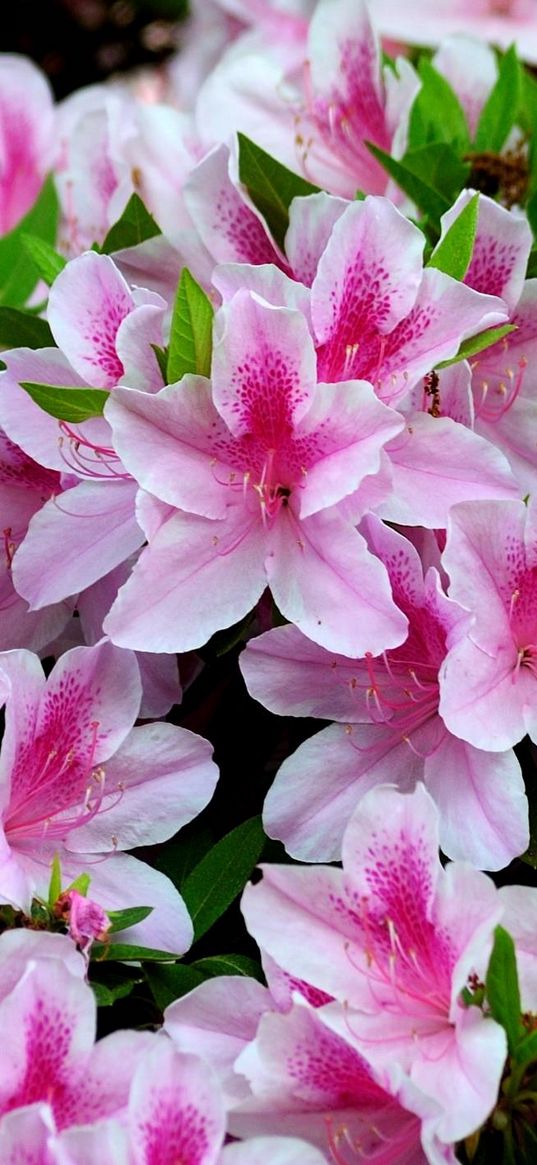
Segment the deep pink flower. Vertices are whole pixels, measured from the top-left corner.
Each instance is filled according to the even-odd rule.
[[[0,236],[11,230],[33,205],[36,200],[47,172],[51,168],[55,152],[54,136],[55,120],[52,94],[46,77],[29,59],[13,54],[1,54],[0,60]]]

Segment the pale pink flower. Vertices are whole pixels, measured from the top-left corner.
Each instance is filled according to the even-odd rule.
[[[0,62],[0,236],[11,230],[30,209],[36,200],[46,175],[54,160],[55,146],[54,142],[55,118],[51,89],[45,76],[29,59],[13,54],[1,54]]]
[[[537,741],[537,535],[535,502],[533,498],[527,508],[522,501],[466,503],[452,509],[444,562],[450,578],[450,595],[470,612],[471,622],[454,641],[441,670],[441,690],[440,711],[449,730],[478,747],[501,751],[520,741],[526,733]]]
[[[307,868],[263,866],[263,880],[243,893],[243,907],[249,931],[283,968],[330,993],[344,1008],[341,1031],[378,1071],[398,1062],[415,1086],[440,1105],[442,1112],[435,1126],[438,1137],[447,1143],[470,1134],[486,1119],[495,1102],[506,1054],[505,1031],[474,1007],[464,1007],[459,996],[471,973],[483,976],[502,909],[495,887],[486,876],[459,862],[442,868],[438,858],[438,813],[428,793],[420,784],[413,794],[402,794],[387,786],[372,789],[361,801],[348,826],[343,843],[343,871],[328,867]]]
[[[165,840],[200,811],[213,793],[217,776],[208,742],[171,724],[147,724],[131,731],[140,704],[141,688],[137,663],[131,653],[119,651],[104,641],[93,648],[75,648],[62,656],[46,681],[37,657],[22,650],[0,655],[0,690],[6,706],[6,728],[1,756],[2,816],[0,899],[26,911],[34,894],[46,899],[52,860],[57,853],[66,882],[75,879],[83,870],[91,875],[91,895],[100,906],[109,909],[143,905],[154,907],[153,913],[132,932],[146,944],[174,951],[187,949],[193,932],[184,904],[167,878],[121,850]]]
[[[244,290],[227,303],[217,317],[211,384],[202,377],[187,377],[150,398],[148,394],[116,389],[105,407],[117,450],[144,490],[159,499],[159,505],[139,506],[138,519],[145,524],[149,543],[105,623],[115,642],[153,651],[188,650],[205,642],[214,631],[238,620],[254,606],[268,583],[279,609],[312,637],[336,650],[364,652],[377,643],[380,649],[403,638],[405,621],[390,600],[386,574],[354,527],[369,502],[370,482],[380,467],[382,445],[402,426],[399,417],[376,400],[372,387],[353,380],[336,386],[317,384],[314,351],[305,319],[298,311],[274,308]]]
[[[98,903],[74,890],[69,890],[61,894],[54,906],[54,914],[65,920],[69,935],[81,950],[87,955],[94,941],[103,942],[107,940],[111,924],[108,915]]]
[[[406,642],[376,658],[350,659],[332,654],[308,640],[293,626],[275,629],[250,642],[241,657],[241,667],[250,693],[272,711],[280,714],[314,716],[338,721],[306,741],[284,761],[266,798],[263,817],[268,835],[281,839],[290,853],[303,861],[337,861],[347,820],[363,794],[379,783],[390,781],[406,792],[422,779],[440,809],[440,843],[447,856],[470,861],[479,868],[502,868],[528,845],[528,808],[519,763],[512,751],[494,753],[475,748],[448,731],[439,713],[439,673],[451,642],[468,620],[463,608],[444,594],[436,564],[425,571],[412,543],[371,517],[366,530],[370,549],[380,557],[388,569],[394,600],[410,621]]]
[[[401,42],[424,45],[435,44],[454,33],[463,33],[489,41],[505,50],[515,41],[521,57],[531,62],[537,62],[537,26],[535,0],[446,0],[436,0],[432,6],[429,0],[408,0],[403,9],[396,0],[369,0],[369,7],[374,25],[380,33]]]

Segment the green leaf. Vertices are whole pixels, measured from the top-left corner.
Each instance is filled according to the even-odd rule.
[[[501,926],[496,926],[494,944],[490,958],[485,980],[487,1001],[492,1016],[506,1031],[509,1051],[513,1053],[525,1034],[521,1021],[521,1004],[514,942],[508,932]]]
[[[48,897],[47,901],[49,909],[52,909],[60,896],[61,892],[61,884],[62,880],[60,859],[57,852],[52,859],[51,868],[51,873],[48,892]]]
[[[206,294],[190,273],[188,269],[184,268],[180,278],[175,301],[171,325],[166,377],[166,384],[172,384],[181,379],[185,374],[192,373],[208,377],[210,373],[212,353],[212,338],[213,308]]]
[[[139,906],[117,911],[107,911],[108,917],[110,921],[110,926],[109,933],[115,933],[126,929],[131,926],[133,926],[147,918],[153,911],[154,907]]]
[[[537,190],[528,198],[525,208],[527,216],[534,238],[537,238]],[[533,253],[533,250],[530,257]]]
[[[117,980],[116,984],[104,983],[97,980],[90,980],[90,985],[93,990],[98,1007],[112,1006],[119,999],[128,996],[132,991],[137,981],[130,979]]]
[[[533,278],[537,276],[537,247],[534,247],[530,253],[528,260],[526,274],[526,279]]]
[[[490,347],[517,329],[517,325],[508,324],[488,329],[474,336],[464,340],[455,356],[439,363],[435,366],[437,370],[441,370],[465,359],[469,360],[476,355]]]
[[[212,847],[214,843],[213,833],[209,826],[197,819],[179,831],[179,835],[160,847],[158,852],[155,856],[155,864],[158,870],[167,875],[178,889],[181,890],[186,877]]]
[[[166,385],[167,381],[168,351],[168,349],[152,343],[150,345],[155,355],[157,361],[164,385]]]
[[[73,423],[80,423],[92,417],[101,415],[109,395],[107,391],[99,389],[57,386],[32,382],[20,382],[21,386],[25,389],[38,406],[53,417]]]
[[[0,239],[0,303],[16,307],[24,306],[37,283],[37,273],[35,263],[30,259],[21,242],[23,234],[35,235],[54,245],[56,237],[59,215],[59,203],[52,177],[50,175],[45,181],[36,203],[15,228]]]
[[[264,981],[262,970],[259,963],[249,957],[238,954],[232,954],[207,957],[196,961],[189,965],[201,973],[207,978],[222,976],[241,976],[253,978],[261,982]]]
[[[499,154],[517,118],[522,98],[523,75],[515,45],[512,45],[503,56],[499,70],[498,78],[482,110],[475,136],[474,147],[477,152],[488,152]]]
[[[398,161],[370,142],[366,142],[367,147],[387,172],[423,213],[431,217],[432,221],[439,221],[441,217],[450,207],[450,200],[433,188],[429,181],[424,180],[415,170],[416,164],[416,155],[408,154],[402,162]],[[421,158],[416,169],[421,170]]]
[[[444,142],[454,146],[458,153],[469,147],[469,132],[465,114],[457,97],[447,80],[435,69],[430,61],[425,58],[420,61],[419,68],[422,85],[413,103],[410,114],[408,138],[409,149],[414,150],[430,143]]]
[[[87,896],[91,881],[91,876],[86,873],[82,873],[66,888],[65,892],[73,891],[78,891],[81,895],[85,897]]]
[[[101,246],[101,253],[110,254],[129,247],[135,246],[162,233],[160,228],[145,206],[139,195],[133,192],[120,218],[109,230]]]
[[[457,279],[462,281],[469,267],[475,242],[479,212],[479,194],[475,194],[454,221],[433,252],[427,266],[435,268]]]
[[[284,166],[243,134],[239,132],[239,178],[246,187],[255,205],[263,216],[276,242],[283,249],[285,236],[289,223],[289,207],[293,199],[298,196],[305,196],[319,192],[319,188]]]
[[[145,968],[145,975],[158,1008],[162,1011],[176,999],[185,995],[205,981],[207,977],[190,965],[178,963],[173,966],[149,966]]]
[[[33,263],[41,279],[50,287],[66,265],[66,260],[49,243],[35,235],[21,233],[21,242],[24,249]]]
[[[516,1047],[515,1057],[517,1062],[522,1065],[526,1065],[537,1061],[537,1031],[533,1031],[524,1037]]]
[[[183,956],[175,952],[168,952],[156,949],[124,943],[94,943],[91,950],[91,958],[97,962],[126,961],[153,962],[173,962]]]
[[[5,306],[0,306],[0,347],[7,348],[25,347],[36,349],[55,346],[55,342],[48,323],[44,320],[22,309]]]
[[[265,840],[260,817],[255,816],[238,826],[217,843],[194,869],[183,883],[182,894],[193,923],[196,941],[203,936],[231,904],[242,890],[261,855]]]

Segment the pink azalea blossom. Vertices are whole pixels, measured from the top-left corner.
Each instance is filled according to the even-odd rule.
[[[453,508],[444,560],[450,579],[450,595],[469,610],[472,620],[463,634],[456,637],[442,667],[440,711],[450,730],[476,746],[500,751],[520,741],[526,733],[537,741],[537,544],[536,507],[533,499],[528,508],[521,502],[467,503]]]
[[[244,892],[243,907],[249,931],[283,968],[330,993],[344,1008],[342,1028],[349,1042],[379,1070],[398,1062],[418,1088],[437,1102],[443,1111],[436,1124],[437,1136],[447,1143],[470,1134],[486,1119],[495,1102],[506,1053],[505,1033],[494,1021],[460,1002],[460,994],[470,974],[484,974],[502,907],[493,883],[484,875],[459,862],[443,869],[438,859],[438,813],[429,795],[420,784],[413,794],[402,794],[389,787],[374,788],[362,799],[349,824],[343,843],[343,869],[263,866],[263,881]]]
[[[6,729],[0,761],[3,791],[0,898],[18,908],[28,911],[33,894],[46,897],[52,859],[58,853],[66,881],[74,880],[83,870],[91,874],[91,896],[105,910],[135,905],[155,906],[154,912],[131,932],[147,944],[174,951],[187,949],[193,932],[183,902],[167,878],[120,851],[165,840],[200,811],[211,797],[217,778],[209,744],[188,731],[166,724],[147,724],[131,731],[140,704],[141,688],[136,658],[104,642],[92,648],[76,648],[61,657],[46,682],[38,658],[22,650],[0,655],[0,687],[6,707]]]
[[[188,650],[205,642],[215,630],[239,620],[254,606],[268,583],[279,608],[311,637],[337,650],[362,652],[377,642],[380,649],[403,638],[405,621],[391,601],[385,572],[353,526],[369,503],[369,478],[378,472],[383,444],[401,428],[400,417],[377,401],[370,386],[355,380],[337,386],[316,384],[314,352],[305,319],[298,311],[274,308],[245,291],[237,294],[218,314],[211,384],[201,377],[189,377],[153,396],[117,388],[105,407],[117,450],[142,487],[161,501],[157,523],[153,506],[146,532],[150,541],[105,623],[115,642],[153,651]],[[137,517],[145,522],[141,505]]]
[[[389,179],[364,143],[369,140],[387,151],[404,152],[408,111],[419,88],[419,78],[407,61],[399,60],[397,74],[381,66],[379,43],[372,28],[364,0],[320,0],[311,20],[307,41],[302,44],[280,38],[274,44],[269,37],[245,37],[226,52],[201,89],[195,109],[199,133],[209,145],[228,140],[232,132],[243,131],[295,171],[299,169],[310,181],[332,192],[352,198],[357,188],[369,193],[384,193]]]
[[[454,33],[463,33],[489,41],[506,50],[514,41],[522,57],[530,62],[537,62],[537,26],[534,0],[469,0],[435,0],[434,7],[426,0],[408,0],[403,9],[395,0],[368,0],[372,19],[379,32],[397,41],[422,45],[435,44]]]
[[[70,890],[61,894],[54,907],[55,914],[66,921],[69,935],[81,950],[87,955],[94,941],[103,942],[107,940],[111,923],[107,913],[93,900],[81,894],[76,890]]]
[[[54,140],[55,118],[52,95],[45,75],[29,60],[19,55],[1,54],[0,62],[0,235],[9,232],[30,209],[36,200],[48,170],[52,167],[55,151]]]
[[[21,645],[37,651],[58,635],[69,619],[71,607],[68,602],[60,602],[37,612],[30,612],[27,602],[14,590],[12,572],[14,554],[26,535],[29,522],[34,514],[61,489],[59,473],[41,466],[28,456],[0,430],[0,490],[1,534],[3,546],[0,562],[0,648],[4,651]]]
[[[368,519],[368,544],[387,566],[395,602],[409,619],[409,634],[405,643],[374,658],[352,660],[326,652],[290,626],[275,629],[250,642],[240,660],[249,691],[273,712],[333,719],[337,722],[306,741],[282,765],[264,803],[264,823],[269,835],[281,839],[292,856],[309,861],[338,860],[346,824],[360,797],[372,787],[389,779],[406,792],[422,779],[440,809],[440,843],[447,856],[468,860],[480,868],[500,869],[526,849],[529,840],[527,803],[519,763],[512,751],[494,753],[475,748],[448,731],[439,713],[439,674],[451,641],[468,622],[463,608],[443,593],[437,568],[431,565],[425,574],[417,552],[408,540],[379,522]]]
[[[450,505],[478,497],[517,497],[520,491],[504,455],[449,416],[428,416],[410,394],[413,386],[439,362],[454,355],[464,338],[506,317],[505,303],[498,297],[470,294],[470,289],[433,268],[423,268],[423,236],[387,199],[373,196],[352,204],[322,194],[293,200],[285,247],[295,280],[273,267],[230,264],[217,267],[213,280],[225,301],[245,286],[277,306],[298,307],[308,319],[317,354],[318,375],[333,384],[353,376],[370,381],[382,402],[404,410],[405,428],[385,446],[384,459],[391,487],[374,505],[386,519],[405,524],[421,524],[434,528],[445,526]]]

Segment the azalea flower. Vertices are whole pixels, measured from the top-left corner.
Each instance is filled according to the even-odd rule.
[[[533,498],[527,508],[523,502],[467,503],[453,508],[444,560],[450,579],[450,595],[469,610],[472,619],[464,633],[456,637],[441,669],[440,684],[441,692],[440,711],[450,730],[476,746],[499,751],[517,743],[527,733],[537,741],[537,561],[536,506]]]
[[[395,602],[409,620],[409,635],[403,644],[378,656],[352,660],[328,652],[307,640],[294,626],[279,627],[249,642],[241,657],[241,668],[250,693],[273,712],[337,720],[307,741],[283,763],[265,801],[263,817],[269,835],[281,839],[292,856],[309,861],[338,861],[347,822],[360,797],[375,785],[389,780],[406,792],[422,779],[440,809],[440,843],[447,856],[470,861],[480,868],[501,868],[527,848],[529,836],[527,803],[519,763],[512,751],[492,752],[471,746],[448,730],[439,713],[440,694],[439,675],[450,645],[467,625],[465,608],[445,596],[439,576],[440,558],[425,571],[416,550],[408,540],[370,516],[367,523],[368,545],[387,566]]]
[[[166,839],[201,810],[213,794],[217,776],[209,744],[186,730],[167,724],[148,724],[131,730],[140,705],[141,691],[138,667],[134,656],[104,641],[92,648],[76,648],[63,654],[46,681],[39,660],[26,650],[0,654],[0,697],[6,706],[6,727],[1,757],[3,795],[0,873],[0,899],[28,912],[34,894],[46,899],[52,860],[58,854],[66,881],[74,880],[83,870],[91,875],[91,895],[102,908],[118,909],[130,905],[148,905],[156,909],[131,932],[147,944],[176,952],[188,949],[193,931],[182,900],[166,877],[121,851]]]
[[[141,486],[159,501],[140,501],[138,515],[150,542],[106,619],[106,630],[117,644],[155,651],[187,650],[203,644],[213,632],[242,618],[254,606],[268,583],[280,610],[315,639],[337,650],[361,653],[377,643],[380,649],[403,638],[405,621],[391,601],[384,568],[368,551],[354,524],[368,504],[384,443],[401,428],[400,418],[376,399],[371,387],[360,380],[340,383],[336,394],[330,385],[317,385],[314,350],[305,320],[299,311],[275,308],[244,290],[225,305],[218,316],[211,382],[190,375],[155,396],[117,388],[105,407],[118,452]]]
[[[43,73],[27,58],[13,54],[0,54],[0,151],[1,155],[0,180],[0,236],[12,230],[35,203],[46,175],[52,165],[56,151],[55,140],[55,116],[51,89]]]
[[[506,50],[515,41],[521,57],[530,62],[537,62],[537,31],[535,5],[534,0],[469,0],[435,0],[434,7],[426,0],[409,0],[404,9],[394,0],[368,0],[373,22],[380,33],[400,42],[424,45],[437,44],[452,33],[463,33],[479,37]]]
[[[495,887],[488,877],[460,862],[442,868],[438,858],[438,812],[422,784],[412,794],[403,794],[385,785],[372,790],[358,803],[343,840],[343,870],[326,867],[263,866],[263,880],[244,891],[243,908],[248,928],[263,948],[286,970],[328,991],[344,1008],[337,1030],[379,1070],[398,1062],[415,1086],[438,1103],[442,1111],[435,1126],[438,1137],[447,1143],[470,1134],[486,1119],[495,1102],[506,1054],[505,1032],[490,1018],[485,1018],[477,1008],[464,1006],[459,996],[470,975],[483,976],[502,908]]]

